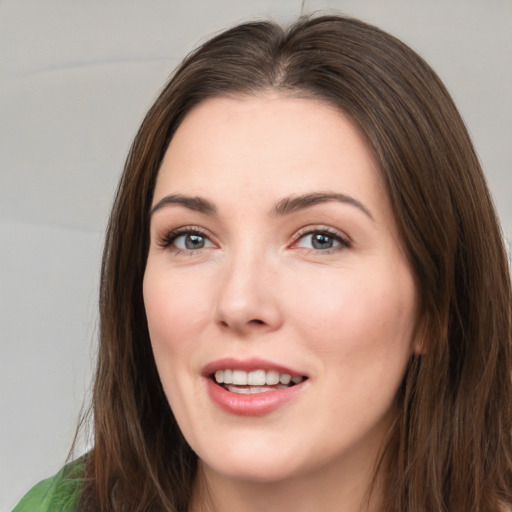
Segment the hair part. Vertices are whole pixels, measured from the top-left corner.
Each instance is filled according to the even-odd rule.
[[[93,398],[95,445],[89,457],[81,510],[183,511],[188,508],[198,460],[181,434],[162,389],[152,353],[142,295],[142,284],[149,243],[149,213],[159,167],[172,137],[185,116],[197,105],[212,97],[257,95],[267,92],[312,98],[328,103],[349,116],[369,142],[386,185],[403,245],[416,282],[420,300],[419,329],[425,354],[413,357],[397,399],[397,420],[380,464],[385,473],[381,510],[438,512],[497,511],[500,503],[512,504],[511,399],[511,292],[508,265],[497,218],[476,153],[456,107],[437,75],[415,52],[389,34],[357,20],[339,16],[303,17],[287,30],[271,22],[244,23],[213,38],[187,57],[146,115],[127,158],[107,229],[100,284],[100,342]]]

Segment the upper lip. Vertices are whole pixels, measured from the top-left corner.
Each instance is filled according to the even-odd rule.
[[[307,375],[301,372],[280,364],[270,361],[258,358],[242,359],[227,357],[210,362],[202,369],[202,376],[209,377],[217,371],[226,369],[237,370],[242,370],[248,372],[258,370],[264,370],[268,371],[273,370],[277,371],[282,374],[289,374],[292,378],[299,376],[307,377]]]

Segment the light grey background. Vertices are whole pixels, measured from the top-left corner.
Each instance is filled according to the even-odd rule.
[[[270,15],[285,23],[301,13],[330,7],[378,25],[404,40],[432,64],[452,93],[468,125],[488,177],[508,239],[512,236],[512,0],[362,0],[358,1],[244,0],[77,1],[53,0],[0,0],[0,491],[0,510],[8,511],[31,485],[57,471],[65,460],[72,439],[78,413],[90,381],[96,331],[96,294],[103,233],[113,193],[127,150],[144,113],[179,60],[207,36],[239,21]]]

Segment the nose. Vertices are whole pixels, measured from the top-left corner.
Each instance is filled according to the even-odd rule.
[[[233,256],[227,265],[224,273],[220,277],[219,286],[215,308],[215,321],[224,329],[228,329],[240,336],[249,336],[253,334],[261,334],[273,331],[279,328],[282,322],[282,314],[277,295],[276,285],[277,271],[270,261],[261,254],[249,254],[245,256],[239,254]]]

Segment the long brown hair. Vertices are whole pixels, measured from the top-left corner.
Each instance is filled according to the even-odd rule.
[[[508,265],[499,225],[481,168],[462,119],[440,80],[426,63],[402,42],[372,26],[340,16],[302,18],[288,30],[268,21],[243,24],[214,37],[186,58],[147,114],[131,148],[112,211],[103,258],[100,299],[100,342],[93,398],[95,445],[88,457],[82,510],[186,511],[198,460],[181,434],[163,392],[152,355],[142,296],[142,283],[149,243],[148,216],[158,169],[170,140],[185,115],[197,104],[214,96],[251,95],[270,89],[282,94],[316,98],[332,104],[351,117],[373,149],[388,189],[396,220],[416,281],[421,303],[420,324],[425,354],[412,359],[398,397],[398,416],[387,450],[382,511],[439,512],[497,511],[503,504],[512,504],[511,398],[511,291]]]

